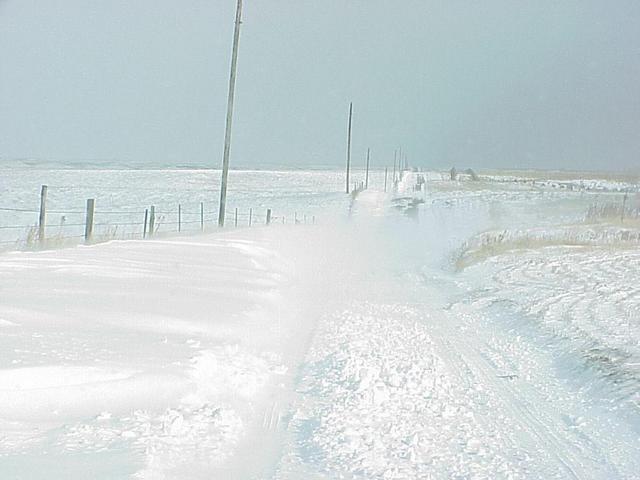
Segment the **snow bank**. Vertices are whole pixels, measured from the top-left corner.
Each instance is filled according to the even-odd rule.
[[[194,473],[189,478],[204,477],[235,453],[236,446],[253,424],[260,421],[267,397],[287,373],[288,341],[304,333],[291,303],[282,303],[283,294],[288,294],[295,271],[291,260],[282,256],[283,249],[272,247],[289,242],[285,228],[271,237],[264,228],[222,234],[169,240],[122,242],[44,252],[16,252],[0,256],[0,330],[0,426],[0,477],[19,473],[30,478],[81,478],[84,472],[95,470],[96,479],[127,472],[137,478],[184,478],[185,468]],[[112,458],[104,465],[104,454]]]

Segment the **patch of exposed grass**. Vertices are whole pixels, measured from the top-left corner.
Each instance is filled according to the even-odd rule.
[[[640,246],[640,229],[603,225],[592,226],[586,225],[573,225],[551,228],[526,229],[491,231],[485,232],[468,239],[453,255],[452,262],[456,270],[461,270],[469,266],[495,256],[516,250],[535,249],[553,246],[608,246],[620,248],[627,248]]]

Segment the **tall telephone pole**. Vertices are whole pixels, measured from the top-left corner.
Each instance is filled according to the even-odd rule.
[[[231,139],[231,132],[233,112],[237,65],[238,45],[239,41],[242,7],[242,0],[237,0],[232,56],[229,86],[225,132],[223,160],[219,208],[218,221],[218,226],[224,226],[225,213],[226,207],[227,184],[229,165],[229,159]]]
[[[366,167],[365,184],[365,189],[368,189],[369,173],[370,153],[370,148],[367,149],[366,163]]]
[[[353,105],[351,101],[349,109],[348,130],[347,158],[346,171],[346,193],[349,194],[350,190],[349,178],[350,174],[351,145],[352,122]]]

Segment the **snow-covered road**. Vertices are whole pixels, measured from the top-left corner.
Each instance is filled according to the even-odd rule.
[[[274,478],[554,478],[595,479],[636,478],[640,463],[637,375],[634,379],[635,402],[622,403],[617,396],[594,391],[593,384],[600,381],[581,362],[580,353],[554,346],[546,337],[521,327],[512,311],[495,307],[479,309],[476,301],[494,302],[478,272],[452,273],[424,266],[415,250],[394,258],[393,264],[371,265],[355,283],[361,287],[351,292],[349,304],[323,317],[298,386],[299,397],[289,428],[290,440]],[[581,381],[565,377],[568,362],[583,372]],[[516,284],[502,284],[496,291],[506,296]],[[514,294],[522,302],[535,300],[521,292]],[[615,304],[618,299],[602,296],[601,304]],[[387,275],[369,273],[387,267]],[[628,339],[637,346],[637,337]]]
[[[350,221],[328,225],[245,229],[210,235],[112,243],[54,251],[6,253],[0,257],[0,478],[287,479],[459,478],[464,479],[632,479],[640,469],[640,417],[638,383],[637,247],[623,250],[553,246],[494,253],[457,272],[451,256],[464,241],[488,228],[519,228],[535,220],[541,226],[568,219],[588,203],[584,199],[540,194],[520,185],[452,193],[448,184],[426,206],[416,209],[372,189],[357,196]],[[399,187],[399,196],[411,196],[412,174]]]

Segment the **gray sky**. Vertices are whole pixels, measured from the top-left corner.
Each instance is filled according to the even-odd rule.
[[[375,165],[391,164],[394,148],[402,145],[412,163],[429,167],[518,167],[606,169],[628,169],[640,166],[640,3],[636,0],[428,1],[422,0],[246,0],[241,41],[231,164],[246,167],[334,165],[344,164],[348,102],[354,101],[354,162],[364,161],[366,146],[371,146]],[[32,157],[62,161],[86,159],[150,165],[179,164],[220,167],[235,1],[225,0],[0,0],[0,158]]]

